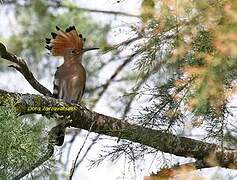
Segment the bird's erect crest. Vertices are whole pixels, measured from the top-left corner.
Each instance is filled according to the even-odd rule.
[[[75,26],[69,26],[65,31],[61,30],[57,25],[56,27],[57,32],[52,32],[51,34],[52,38],[46,38],[46,44],[45,48],[51,51],[52,55],[57,56],[64,56],[65,54],[66,53],[75,51],[77,52],[82,50],[83,49],[83,45],[86,39],[82,37],[82,34],[78,34],[77,30],[76,30]]]

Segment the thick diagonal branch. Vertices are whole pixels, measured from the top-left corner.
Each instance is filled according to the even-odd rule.
[[[23,59],[16,56],[7,51],[5,46],[0,42],[0,57],[1,57],[9,61],[15,63],[9,66],[14,68],[21,73],[34,89],[35,89],[42,94],[48,96],[52,96],[52,93],[46,88],[37,81],[30,70],[29,69],[26,63]]]
[[[97,133],[120,138],[146,145],[161,151],[179,156],[192,157],[201,160],[207,164],[207,167],[220,165],[219,166],[237,169],[237,150],[235,150],[224,148],[223,150],[219,145],[204,142],[184,137],[179,137],[175,135],[158,130],[146,128],[138,125],[128,123],[124,120],[119,119],[94,112],[79,104],[68,104],[62,101],[47,97],[43,97],[39,95],[12,93],[0,90],[0,105],[15,104],[16,109],[21,115],[37,113],[38,114],[46,114],[55,113],[66,116],[71,115],[71,121],[67,123],[67,126],[89,130],[93,124],[91,131]]]

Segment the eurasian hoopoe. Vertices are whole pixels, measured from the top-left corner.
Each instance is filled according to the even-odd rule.
[[[97,49],[99,48],[83,48],[84,43],[86,40],[82,35],[77,33],[75,26],[70,26],[64,31],[60,29],[60,28],[56,26],[56,33],[52,32],[52,39],[46,38],[46,44],[45,48],[51,51],[53,56],[64,56],[64,63],[58,67],[54,77],[54,86],[53,93],[54,97],[58,99],[62,99],[69,103],[73,102],[74,103],[79,103],[83,95],[85,89],[86,77],[86,71],[81,63],[84,52]],[[64,141],[65,131],[65,127],[60,124],[54,128],[50,131],[54,130],[56,145],[61,146]]]

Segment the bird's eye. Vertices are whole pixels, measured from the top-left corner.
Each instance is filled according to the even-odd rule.
[[[74,54],[75,52],[75,50],[73,50],[70,52]]]

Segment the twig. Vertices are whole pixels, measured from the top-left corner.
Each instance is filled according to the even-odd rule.
[[[147,80],[150,76],[148,75],[147,74],[144,78],[139,81],[133,89],[133,93],[134,92],[131,96],[130,95],[127,103],[126,103],[122,117],[123,119],[126,118],[126,117],[130,110],[131,105],[135,98],[137,93],[136,93]]]
[[[137,15],[124,12],[116,11],[108,11],[96,9],[93,9],[78,7],[75,8],[82,11],[94,12],[92,13],[98,13],[117,15],[124,16],[135,17],[139,18],[140,16],[141,15]],[[68,7],[65,5],[61,5],[61,7]]]
[[[86,151],[76,165],[76,169],[85,158],[90,151],[93,146],[97,141],[100,137],[100,134],[96,135],[95,139],[94,137],[91,143],[86,150]]]
[[[0,42],[0,57],[1,57],[9,61],[15,63],[11,65],[8,66],[14,68],[21,73],[34,89],[38,91],[40,93],[46,96],[51,96],[52,98],[52,93],[45,87],[36,80],[32,73],[29,69],[26,63],[23,59],[16,56],[7,51],[5,46]]]
[[[98,95],[98,99],[96,100],[99,100],[108,88],[111,83],[114,79],[119,73],[120,72],[121,72],[126,65],[133,60],[133,59],[138,53],[136,52],[131,55],[119,66],[117,68],[113,74],[111,76],[106,82],[103,86],[103,88],[99,94]]]
[[[63,144],[69,144],[67,155],[66,162],[69,162],[69,158],[71,153],[73,143],[79,133],[76,131],[75,130],[70,141],[66,143]],[[65,166],[65,170],[67,166],[67,165],[66,163]],[[66,147],[65,145],[63,148]],[[63,156],[62,154],[61,159]]]
[[[72,180],[72,177],[75,171],[77,161],[82,150],[88,138],[94,124],[95,124],[95,120],[91,125],[91,126],[86,136],[86,138],[85,138],[83,143],[80,149],[79,148],[79,152],[77,154],[75,161],[73,163],[70,173],[69,180]]]

